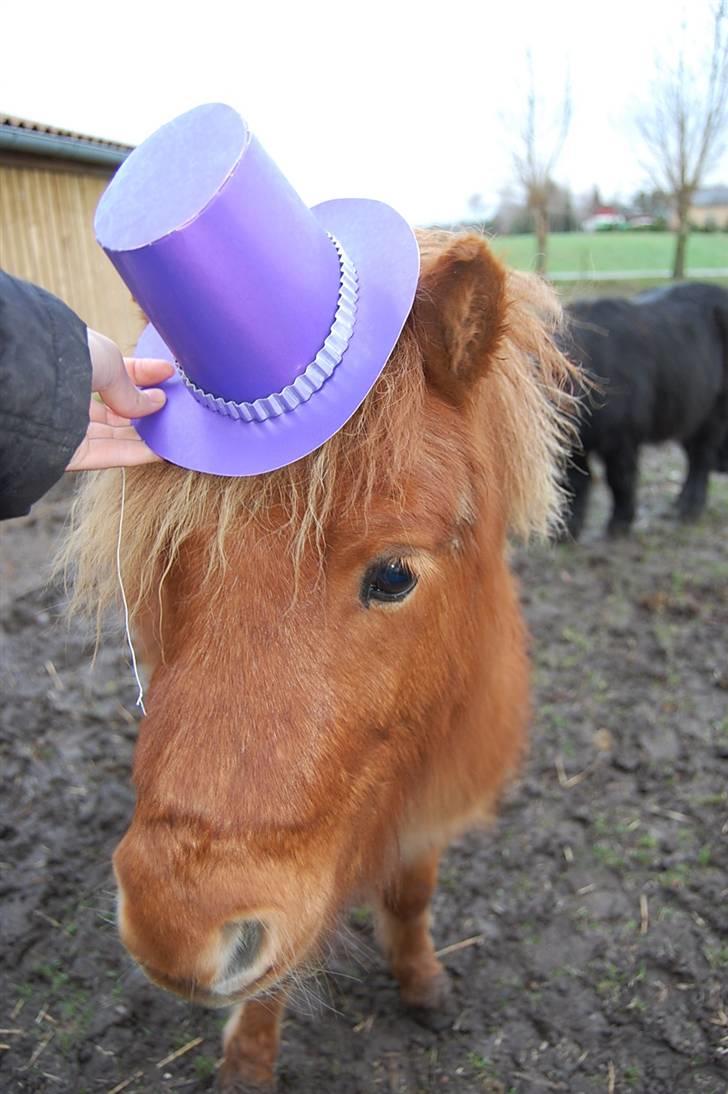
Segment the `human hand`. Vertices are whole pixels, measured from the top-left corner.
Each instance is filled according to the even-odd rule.
[[[88,338],[92,364],[92,390],[100,395],[104,402],[91,398],[89,413],[89,424],[86,435],[67,466],[69,472],[138,465],[160,459],[143,441],[130,422],[130,417],[143,417],[160,409],[167,400],[164,392],[155,388],[141,392],[136,385],[158,384],[170,377],[175,370],[171,364],[162,360],[134,358],[124,359],[118,347],[109,339],[89,329]]]

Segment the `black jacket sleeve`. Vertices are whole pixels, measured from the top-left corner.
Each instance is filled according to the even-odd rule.
[[[91,366],[85,323],[57,298],[39,287],[12,277],[0,271],[0,519],[23,515],[59,478],[86,433],[91,385]]]

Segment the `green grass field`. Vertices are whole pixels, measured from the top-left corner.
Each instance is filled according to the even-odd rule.
[[[599,274],[608,274],[622,271],[626,273],[667,271],[671,268],[674,249],[674,237],[671,233],[631,231],[598,233],[554,233],[549,237],[548,252],[548,270],[550,274],[572,273],[585,280],[590,278],[599,280]],[[693,233],[689,239],[687,256],[688,276],[692,270],[728,269],[728,232],[716,233]],[[512,267],[523,270],[533,270],[535,263],[536,244],[534,235],[523,236],[494,237],[491,241],[492,248]]]

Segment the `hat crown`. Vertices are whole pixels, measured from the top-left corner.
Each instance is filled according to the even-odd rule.
[[[263,399],[293,383],[315,359],[325,343],[336,314],[341,280],[340,256],[324,228],[304,204],[237,113],[223,104],[206,104],[168,123],[131,153],[100,200],[95,221],[97,238],[138,302],[161,335],[193,386],[217,399],[243,402]]]

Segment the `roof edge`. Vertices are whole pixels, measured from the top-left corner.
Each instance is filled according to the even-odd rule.
[[[0,150],[12,150],[37,155],[116,168],[122,164],[132,150],[131,148],[113,147],[91,141],[41,132],[23,127],[5,124],[0,126]]]

